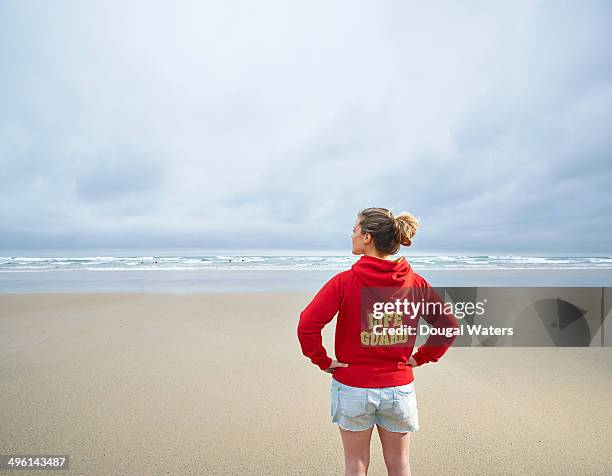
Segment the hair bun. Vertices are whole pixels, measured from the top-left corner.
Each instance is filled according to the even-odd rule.
[[[394,222],[394,228],[396,233],[397,239],[401,245],[407,246],[411,246],[413,237],[420,226],[419,220],[411,214],[407,212],[403,212],[393,218]]]

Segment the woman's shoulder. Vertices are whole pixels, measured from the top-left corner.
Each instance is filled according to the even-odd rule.
[[[328,278],[325,284],[325,286],[333,286],[342,285],[346,283],[347,279],[351,270],[345,270],[335,274]]]
[[[413,287],[422,288],[426,288],[431,287],[430,283],[423,277],[420,275],[416,273],[414,273],[413,282]]]
[[[335,281],[339,283],[344,283],[349,279],[351,278],[352,274],[352,269],[348,269],[346,270],[340,271],[330,278],[330,281]]]

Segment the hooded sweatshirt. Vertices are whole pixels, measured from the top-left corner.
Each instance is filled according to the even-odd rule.
[[[344,384],[357,387],[374,388],[403,385],[414,381],[413,368],[406,364],[411,354],[419,366],[429,362],[437,362],[446,352],[456,338],[456,333],[430,334],[425,343],[413,354],[416,335],[404,337],[404,341],[391,344],[389,338],[370,346],[367,312],[363,312],[362,297],[369,294],[371,302],[390,295],[384,290],[394,290],[393,296],[411,296],[412,303],[421,300],[440,303],[439,312],[428,312],[410,319],[404,315],[399,323],[415,329],[420,319],[425,319],[433,328],[446,329],[458,328],[457,319],[443,306],[443,302],[427,281],[415,272],[403,256],[393,260],[389,260],[363,254],[350,269],[336,274],[322,287],[300,315],[297,333],[303,354],[322,370],[328,369],[332,362],[322,344],[321,329],[337,315],[335,339],[335,355],[339,362],[346,363],[349,367],[335,367],[332,378]],[[382,323],[382,320],[369,320],[373,322]]]

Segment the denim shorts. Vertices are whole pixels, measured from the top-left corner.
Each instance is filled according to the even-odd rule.
[[[389,432],[415,432],[419,430],[418,413],[414,382],[399,386],[376,388],[364,388],[345,385],[332,378],[331,389],[331,418],[333,423],[337,423],[342,429],[353,431],[363,431],[371,428],[376,424]]]

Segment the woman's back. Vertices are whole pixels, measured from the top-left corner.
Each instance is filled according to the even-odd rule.
[[[413,350],[417,332],[418,318],[412,319],[404,312],[415,308],[413,304],[423,303],[435,296],[426,280],[414,272],[404,257],[388,260],[364,254],[350,269],[336,275],[329,280],[300,315],[298,334],[303,353],[322,369],[329,367],[331,361],[321,343],[321,329],[338,314],[335,338],[335,352],[337,360],[349,366],[334,368],[334,378],[345,385],[372,388],[406,385],[414,380],[412,367],[407,364]],[[441,338],[436,336],[425,344],[413,357],[420,364],[438,359],[452,343],[455,337]],[[458,323],[452,315],[440,313],[424,317],[439,327],[457,327]],[[402,312],[383,312],[382,303],[398,304]],[[430,347],[437,347],[432,355]]]

